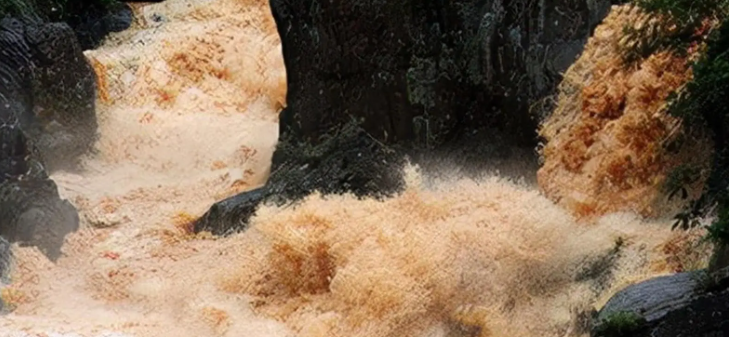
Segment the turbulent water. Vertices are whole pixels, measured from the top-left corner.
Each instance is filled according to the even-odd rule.
[[[99,49],[86,52],[100,79],[99,107],[100,135],[96,152],[85,158],[85,172],[54,174],[62,193],[80,209],[84,228],[68,238],[63,257],[54,265],[33,248],[15,247],[17,258],[12,284],[2,296],[15,307],[12,313],[0,318],[0,336],[135,336],[139,337],[260,336],[584,336],[579,323],[582,312],[601,305],[616,290],[638,280],[702,264],[701,254],[688,254],[691,234],[671,233],[668,221],[645,221],[628,213],[612,214],[591,222],[580,222],[539,193],[537,187],[488,174],[479,181],[444,175],[437,180],[424,179],[415,167],[406,167],[409,187],[403,195],[381,202],[344,196],[312,196],[296,208],[261,208],[249,231],[227,238],[188,235],[189,221],[219,199],[264,183],[277,137],[277,113],[285,97],[285,72],[276,30],[265,0],[169,0],[157,5],[135,5],[137,21],[132,29],[114,35]]]

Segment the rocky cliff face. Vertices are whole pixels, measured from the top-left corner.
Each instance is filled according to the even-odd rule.
[[[610,5],[610,1],[511,1],[495,0],[364,2],[307,0],[303,1],[271,0],[271,7],[281,37],[288,82],[288,106],[281,115],[281,131],[294,139],[315,142],[333,126],[341,125],[353,118],[362,120],[363,129],[384,143],[415,142],[420,145],[436,145],[451,141],[484,127],[510,135],[510,142],[531,145],[535,143],[536,120],[529,113],[530,104],[553,91],[560,80],[560,72],[566,70],[579,54],[592,29],[606,15]]]
[[[56,185],[48,176],[48,171],[68,163],[91,146],[96,128],[95,101],[95,79],[93,71],[84,56],[73,30],[64,23],[47,23],[19,18],[0,19],[0,129],[0,235],[10,241],[37,246],[52,259],[58,258],[66,234],[78,228],[78,218],[75,208],[59,196]]]
[[[413,155],[414,150],[479,153],[470,157],[476,162],[488,162],[497,156],[484,148],[503,150],[519,146],[529,149],[536,145],[536,129],[541,113],[530,113],[530,107],[541,98],[553,92],[562,72],[573,62],[593,29],[608,12],[611,1],[590,0],[528,1],[479,0],[441,1],[305,1],[271,0],[270,5],[281,39],[287,74],[287,106],[280,114],[279,145],[274,155],[269,186],[275,186],[277,198],[294,199],[315,189],[333,192],[356,191],[358,195],[377,195],[384,191],[397,189],[398,179],[379,179],[400,167],[380,164],[391,146]],[[231,199],[213,209],[196,228],[222,233],[239,223],[239,216],[227,217],[222,214],[250,214],[263,195],[258,190],[256,198],[240,197]],[[322,165],[322,154],[345,150],[355,153],[351,159]],[[359,156],[354,148],[329,149],[333,137],[351,137],[334,143],[363,145],[369,155]],[[363,132],[342,133],[335,131],[353,123]],[[248,200],[245,211],[234,211],[240,204],[232,200]],[[308,147],[326,146],[326,151],[304,151]],[[459,164],[469,165],[465,158],[456,158]],[[319,176],[317,182],[301,178]],[[462,151],[467,145],[475,151]]]

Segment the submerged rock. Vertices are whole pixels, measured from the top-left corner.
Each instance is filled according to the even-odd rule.
[[[723,269],[713,273],[702,271],[687,272],[655,278],[631,286],[615,294],[598,313],[591,336],[617,336],[616,332],[620,331],[619,335],[625,337],[659,336],[664,337],[683,336],[702,337],[729,336],[729,269]]]
[[[417,161],[427,162],[433,154],[473,152],[467,161],[481,163],[500,157],[499,151],[485,151],[487,142],[498,142],[500,149],[513,148],[531,149],[536,143],[537,114],[530,113],[530,108],[538,99],[553,92],[563,71],[572,63],[595,26],[609,12],[610,0],[593,0],[538,2],[491,0],[427,1],[295,1],[271,0],[270,5],[280,35],[287,76],[287,106],[280,114],[279,144],[273,156],[272,175],[265,192],[285,200],[295,200],[317,189],[327,193],[353,192],[359,195],[377,195],[389,193],[398,189],[400,169],[393,158],[409,154]],[[210,228],[209,223],[220,223],[219,228],[244,228],[250,214],[250,197],[234,197],[214,206],[202,219],[197,229]],[[340,142],[339,146],[303,159],[296,154],[308,148],[317,148],[350,123],[356,124],[370,142]],[[357,153],[369,146],[381,147],[369,157],[332,161],[324,156],[351,158],[338,152]],[[308,180],[310,175],[318,176],[319,182]],[[324,168],[315,164],[321,162],[332,164]],[[360,167],[369,167],[369,173],[358,171]],[[399,155],[390,155],[392,149],[398,149]],[[458,164],[468,165],[462,157]]]

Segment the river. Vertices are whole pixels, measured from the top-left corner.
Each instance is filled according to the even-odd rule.
[[[84,159],[84,172],[53,174],[62,194],[80,209],[83,229],[69,236],[58,263],[49,262],[34,248],[15,248],[17,260],[12,283],[4,295],[15,307],[13,313],[0,317],[1,336],[131,337],[270,336],[420,336],[424,337],[477,336],[580,336],[579,313],[602,304],[612,293],[628,284],[674,271],[676,264],[699,264],[702,257],[688,253],[691,234],[671,232],[669,220],[644,220],[631,213],[614,213],[590,222],[579,221],[543,196],[534,184],[507,179],[494,172],[477,180],[445,175],[427,183],[416,167],[407,167],[408,187],[404,194],[382,202],[343,196],[310,196],[299,207],[262,207],[247,232],[226,238],[189,234],[189,221],[204,212],[214,201],[265,183],[277,137],[277,112],[285,102],[286,78],[280,43],[266,0],[170,0],[157,4],[136,4],[137,21],[131,29],[111,36],[100,48],[86,52],[100,78],[98,113],[100,135],[95,152]],[[602,277],[574,277],[592,272]]]

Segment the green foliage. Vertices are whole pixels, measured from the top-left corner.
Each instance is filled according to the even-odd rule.
[[[703,38],[702,29],[708,20],[723,20],[729,13],[729,0],[634,0],[633,4],[641,8],[647,15],[638,22],[624,28],[625,41],[622,52],[625,64],[632,64],[658,51],[667,50],[677,53],[685,53],[691,44],[698,42]]]
[[[688,191],[686,187],[687,186],[697,182],[700,177],[700,171],[698,168],[688,165],[681,165],[670,172],[670,173],[664,186],[664,191],[668,194],[668,198],[672,199],[680,194],[681,198],[684,199],[688,198]]]
[[[669,97],[669,113],[681,119],[685,135],[690,136],[709,131],[715,146],[715,152],[710,173],[702,196],[697,200],[693,200],[687,209],[676,216],[673,228],[690,229],[701,225],[699,219],[716,211],[716,220],[707,227],[709,240],[718,245],[729,243],[729,115],[729,106],[726,101],[729,90],[729,8],[729,0],[633,0],[634,4],[648,14],[640,24],[626,29],[625,60],[632,63],[660,50],[669,50],[679,53],[685,53],[690,45],[705,41],[707,48],[703,55],[692,65],[694,77],[684,88]],[[671,198],[679,195],[685,199],[688,194],[684,186],[694,183],[699,175],[698,170],[683,166],[672,172],[664,187]],[[710,32],[707,22],[720,22],[718,28]]]
[[[707,228],[708,232],[707,237],[708,239],[716,244],[720,245],[729,243],[729,203],[723,202],[719,205],[719,209],[716,220],[709,226]]]
[[[619,337],[628,336],[644,327],[646,320],[641,316],[633,312],[627,311],[620,311],[609,315],[604,319],[599,322],[595,330],[595,335],[599,337]]]
[[[693,25],[698,24],[705,18],[714,17],[720,17],[724,15],[729,5],[729,0],[634,0],[634,3],[648,13],[654,13],[667,16],[677,23]]]
[[[729,165],[729,106],[726,101],[729,90],[729,20],[725,20],[710,36],[707,42],[708,50],[693,64],[694,79],[688,83],[682,91],[669,99],[669,113],[682,119],[685,131],[688,135],[708,129],[716,146],[710,175],[704,192],[700,199],[693,202],[690,208],[676,217],[683,229],[699,226],[698,218],[707,214],[716,206],[718,210],[716,220],[708,227],[709,237],[715,243],[729,242],[729,199],[727,173]]]

